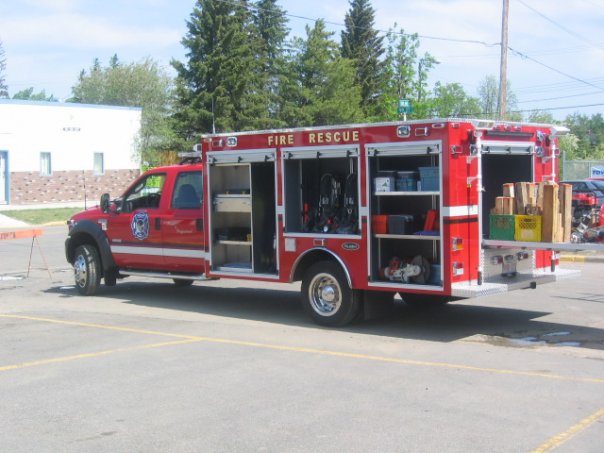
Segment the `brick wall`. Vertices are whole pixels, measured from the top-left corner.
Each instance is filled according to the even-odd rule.
[[[41,203],[78,202],[84,201],[85,197],[89,201],[98,201],[102,193],[109,192],[113,198],[121,195],[134,179],[140,174],[139,170],[107,170],[103,176],[94,176],[92,171],[56,171],[50,176],[42,176],[37,172],[11,172],[10,177],[10,205],[16,205],[37,204]]]

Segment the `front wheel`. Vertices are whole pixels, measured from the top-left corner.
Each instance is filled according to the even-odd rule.
[[[361,292],[350,288],[342,268],[334,262],[328,261],[321,261],[314,264],[306,271],[302,283],[302,300],[304,308],[316,323],[325,326],[342,326],[347,324],[355,318],[359,312],[361,305]]]
[[[80,294],[88,296],[95,294],[99,288],[101,277],[100,261],[97,250],[94,246],[87,244],[76,247],[73,264],[76,288]]]

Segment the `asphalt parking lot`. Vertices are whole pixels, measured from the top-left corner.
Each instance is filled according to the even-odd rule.
[[[602,263],[574,263],[565,266],[582,269],[582,277],[519,292],[451,304],[431,311],[416,311],[399,304],[391,316],[332,331],[310,323],[300,306],[297,286],[257,284],[220,280],[182,289],[161,281],[129,279],[92,297],[80,297],[73,286],[71,273],[62,260],[63,229],[48,229],[32,250],[30,239],[0,243],[0,443],[3,451],[214,451],[237,452],[261,451],[510,452],[601,452],[604,441],[604,294],[601,281],[604,269]]]

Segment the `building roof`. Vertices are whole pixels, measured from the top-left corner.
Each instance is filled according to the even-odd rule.
[[[28,100],[6,99],[0,99],[0,105],[26,105],[44,107],[53,107],[76,108],[99,109],[125,110],[140,111],[143,109],[140,107],[118,106],[95,104],[88,104],[69,102],[60,102],[40,101]]]

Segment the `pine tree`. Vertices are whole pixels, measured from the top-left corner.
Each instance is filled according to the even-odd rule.
[[[188,50],[187,55],[188,61],[184,63],[176,61],[171,62],[177,73],[177,103],[179,107],[175,120],[179,133],[188,138],[195,139],[197,134],[205,132],[243,130],[254,128],[258,119],[258,95],[260,91],[257,83],[258,63],[254,53],[258,45],[248,2],[244,0],[221,1],[209,0],[198,0],[187,24],[188,32],[181,42]]]
[[[298,75],[295,84],[290,83],[288,92],[290,96],[289,102],[285,115],[292,126],[302,126],[340,124],[360,121],[363,117],[363,113],[360,107],[360,88],[354,84],[354,68],[351,60],[342,58],[339,53],[338,44],[331,39],[334,33],[326,32],[324,20],[318,20],[313,28],[306,27],[307,39],[297,38],[293,40],[294,56],[291,63],[293,69],[292,73]]]
[[[258,38],[258,47],[256,51],[256,58],[258,62],[258,72],[259,100],[263,109],[261,117],[265,119],[266,124],[259,127],[264,128],[283,127],[287,125],[281,116],[282,103],[280,97],[280,91],[287,83],[285,48],[286,39],[289,31],[284,10],[278,6],[276,0],[261,0],[256,4],[253,21]]]
[[[366,115],[369,116],[375,114],[375,107],[380,92],[382,73],[380,61],[384,53],[383,38],[378,35],[378,31],[374,29],[374,18],[375,12],[371,5],[369,0],[350,0],[350,8],[345,17],[345,29],[341,33],[341,48],[342,56],[354,61],[356,74],[355,78],[356,82],[361,88],[361,105]]]

